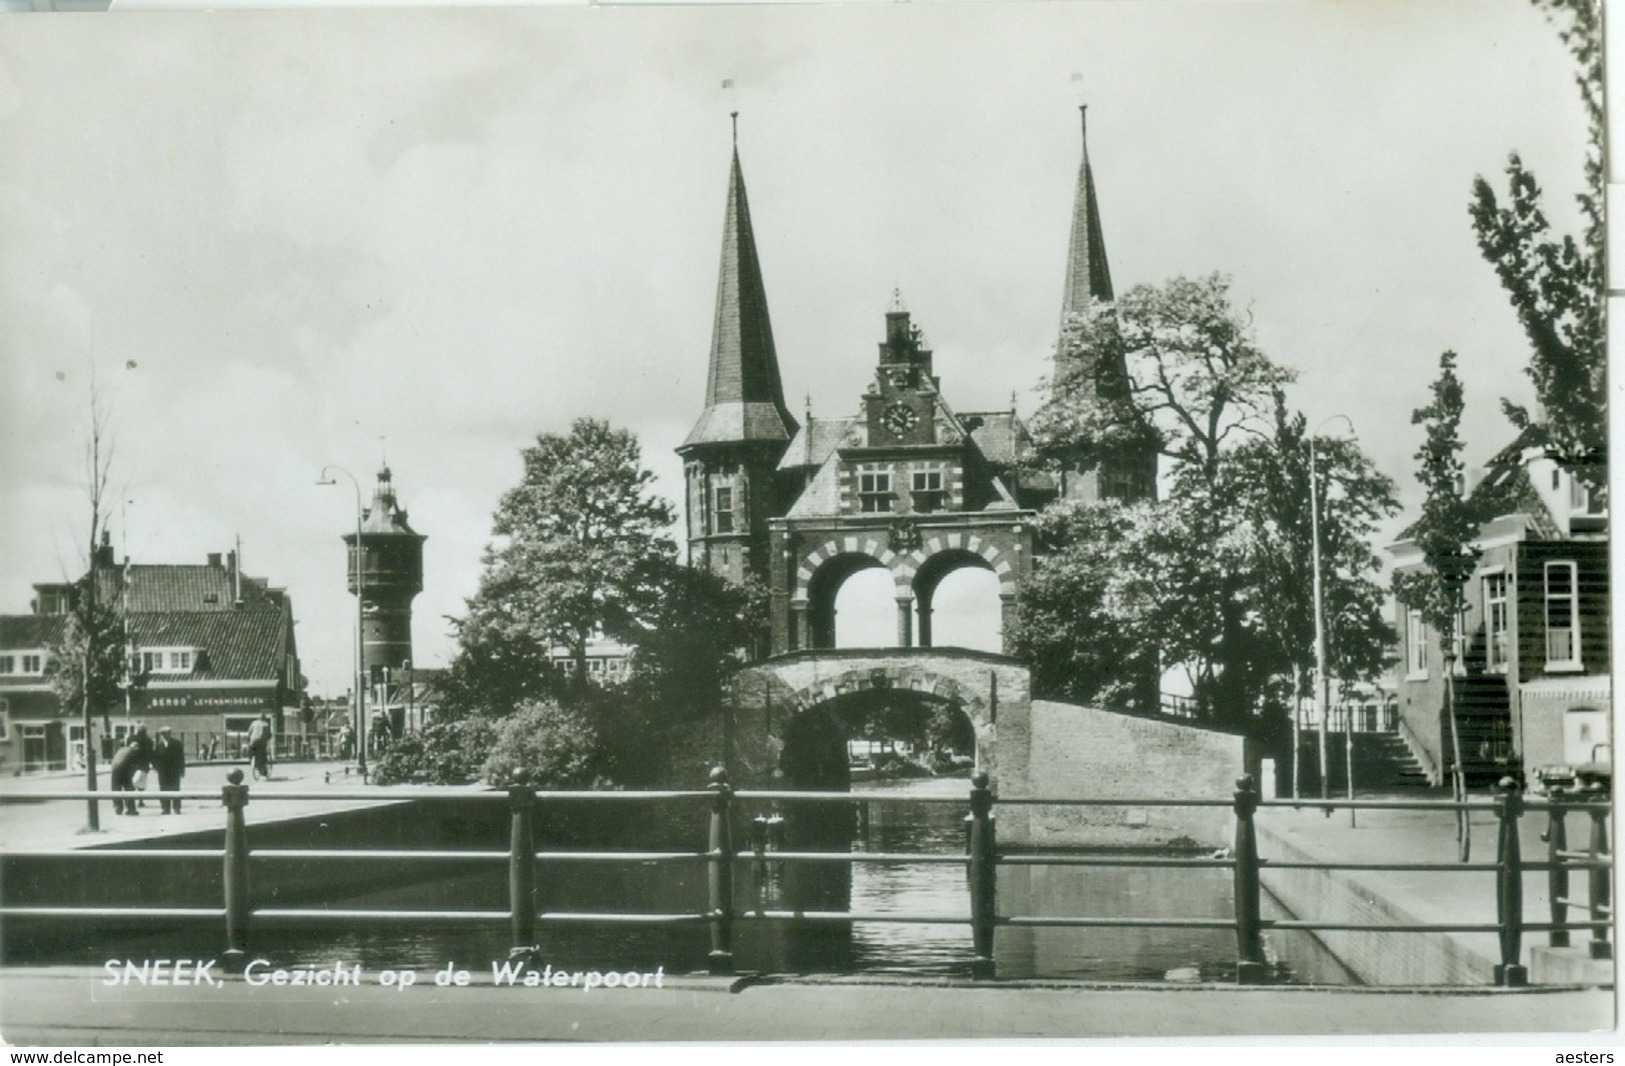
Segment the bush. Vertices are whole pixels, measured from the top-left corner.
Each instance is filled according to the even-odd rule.
[[[479,779],[481,769],[496,743],[497,731],[491,722],[479,719],[469,719],[463,721],[435,723],[418,732],[410,732],[394,740],[374,761],[374,780],[380,784],[412,783],[423,784],[465,784]]]
[[[608,785],[604,752],[599,733],[586,712],[549,701],[534,701],[498,722],[495,743],[482,769],[485,781],[499,787],[508,785],[521,773],[530,784],[545,788],[582,788]]]

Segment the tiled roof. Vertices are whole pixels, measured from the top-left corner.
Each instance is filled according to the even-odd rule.
[[[1564,534],[1530,479],[1527,467],[1520,462],[1515,465],[1499,467],[1475,487],[1467,499],[1483,522],[1505,515],[1520,514],[1528,516],[1530,531],[1541,539],[1564,539]]]
[[[230,569],[225,566],[203,565],[136,565],[98,570],[102,596],[115,598],[126,594],[126,609],[132,612],[194,611],[233,611],[237,592]],[[268,589],[265,579],[244,576],[240,585],[244,608],[262,608],[280,604],[282,593]],[[121,576],[128,574],[128,588],[122,587]]]
[[[849,432],[855,427],[860,425],[860,420],[854,417],[829,419],[809,417],[807,425],[800,428],[779,464],[781,470],[821,465],[845,440]]]
[[[286,612],[276,608],[244,609],[226,613],[209,611],[132,614],[129,619],[133,643],[139,648],[203,648],[203,653],[191,674],[156,674],[152,681],[260,680],[272,682],[281,675],[287,650]]]
[[[735,150],[731,165],[705,409],[683,446],[751,440],[787,441],[797,426],[786,408],[739,156]]]
[[[816,517],[838,514],[841,508],[840,495],[840,465],[838,456],[832,452],[799,496],[786,515],[791,518]]]
[[[9,650],[39,649],[47,647],[59,638],[67,621],[66,615],[0,615],[0,649]]]
[[[1015,464],[1022,444],[1026,438],[1025,428],[1012,410],[997,412],[968,412],[959,416],[963,423],[971,427],[970,432],[971,437],[986,459],[995,466],[1007,467]]]

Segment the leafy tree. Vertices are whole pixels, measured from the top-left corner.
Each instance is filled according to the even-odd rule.
[[[600,731],[585,710],[551,701],[528,703],[498,723],[496,741],[481,771],[486,781],[499,788],[521,778],[538,787],[559,789],[598,787],[608,784]]]
[[[464,784],[478,780],[495,744],[498,728],[492,723],[478,717],[460,721],[437,721],[420,731],[408,732],[392,741],[374,763],[374,776],[377,784],[413,783],[436,784]]]
[[[499,705],[507,699],[540,696],[547,683],[535,671],[554,645],[566,647],[575,659],[577,684],[587,686],[586,645],[596,632],[619,638],[631,635],[655,596],[651,583],[676,553],[663,531],[673,521],[670,504],[650,494],[654,474],[642,468],[636,437],[599,420],[579,419],[565,435],[543,434],[523,454],[524,474],[520,484],[503,495],[494,518],[494,531],[500,541],[487,549],[480,588],[469,602],[459,655],[471,705]]]
[[[1320,511],[1319,533],[1329,672],[1340,679],[1369,680],[1382,674],[1395,636],[1383,616],[1384,589],[1375,579],[1383,564],[1370,546],[1380,523],[1398,511],[1396,488],[1351,438],[1317,435],[1311,440],[1304,415],[1290,410],[1278,391],[1271,435],[1246,442],[1226,458],[1222,480],[1241,509],[1249,532],[1247,570],[1255,575],[1272,675],[1307,674],[1313,665],[1313,524],[1309,513],[1311,449]]]
[[[690,567],[668,558],[653,568],[649,582],[650,600],[626,639],[634,646],[631,675],[626,687],[630,695],[646,708],[651,720],[664,724],[702,717],[719,709],[725,679],[738,666],[741,651],[755,644],[766,620],[767,594],[759,583],[736,584],[707,570]]]
[[[1474,543],[1479,527],[1477,512],[1462,492],[1464,470],[1460,424],[1464,407],[1463,388],[1455,372],[1455,352],[1446,352],[1441,356],[1439,374],[1431,386],[1432,402],[1413,411],[1412,422],[1424,427],[1424,443],[1415,456],[1419,464],[1417,475],[1425,493],[1421,515],[1409,532],[1426,560],[1423,568],[1396,572],[1393,583],[1396,600],[1420,613],[1423,622],[1439,636],[1445,664],[1445,691],[1452,746],[1453,779],[1458,796],[1465,792],[1458,725],[1451,684],[1456,633],[1464,607],[1463,587],[1476,566],[1480,553]]]
[[[1143,542],[1149,507],[1129,508],[1114,504],[1079,505],[1062,503],[1040,514],[1033,523],[1040,561],[1019,591],[1015,621],[1005,635],[1012,652],[1029,663],[1034,691],[1084,704],[1150,711],[1156,708],[1159,646],[1140,632],[1145,599],[1126,600],[1139,591],[1124,579],[1130,571],[1131,545]]]
[[[1534,0],[1555,23],[1578,64],[1577,78],[1590,130],[1583,191],[1577,198],[1584,228],[1580,238],[1554,235],[1542,206],[1540,185],[1515,152],[1509,159],[1504,199],[1481,176],[1475,180],[1470,211],[1481,252],[1497,272],[1531,344],[1529,373],[1541,408],[1535,413],[1503,399],[1503,410],[1520,432],[1520,445],[1540,447],[1601,500],[1607,499],[1607,410],[1603,289],[1602,48],[1599,5],[1592,0]]]
[[[1154,443],[1164,457],[1164,498],[1156,503],[1055,508],[1040,521],[1040,557],[1019,601],[1014,643],[1034,664],[1036,686],[1084,701],[1123,706],[1154,704],[1157,663],[1185,668],[1201,716],[1260,731],[1263,707],[1284,707],[1289,677],[1312,660],[1308,436],[1302,416],[1287,410],[1282,389],[1295,375],[1255,347],[1246,320],[1230,307],[1227,279],[1217,275],[1199,280],[1176,279],[1159,289],[1137,287],[1108,312],[1070,323],[1052,394],[1034,425],[1038,453],[1053,465],[1090,461],[1121,445]],[[1393,488],[1352,441],[1318,440],[1321,489],[1338,500],[1322,532],[1330,616],[1338,619],[1340,668],[1363,676],[1380,670],[1385,634],[1369,541],[1378,520],[1394,511]]]
[[[1097,457],[1103,450],[1131,443],[1151,443],[1179,466],[1192,467],[1212,477],[1221,451],[1238,438],[1267,424],[1275,389],[1293,380],[1294,372],[1271,361],[1252,341],[1249,322],[1231,307],[1228,277],[1216,274],[1200,279],[1174,278],[1161,287],[1139,286],[1121,296],[1109,312],[1075,317],[1068,323],[1048,401],[1034,418],[1033,431],[1040,456],[1055,460]]]
[[[557,696],[563,687],[551,661],[551,646],[536,639],[521,626],[494,624],[494,612],[488,611],[460,619],[448,619],[457,637],[458,651],[442,677],[440,702],[436,713],[440,720],[457,720],[474,717],[492,719],[503,718],[523,703]]]

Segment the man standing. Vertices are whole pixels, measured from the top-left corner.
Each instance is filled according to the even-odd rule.
[[[173,735],[171,727],[163,725],[158,731],[158,737],[155,743],[153,759],[154,769],[157,774],[161,792],[178,792],[185,769],[185,752],[184,743]],[[181,813],[181,800],[177,798],[172,800],[160,796],[161,814]]]
[[[270,780],[269,752],[272,732],[269,715],[263,714],[251,725],[248,735],[249,746],[252,762],[253,777],[257,780],[262,778],[266,780]]]
[[[140,758],[139,748],[132,739],[126,742],[114,755],[110,764],[110,780],[111,788],[115,795],[113,802],[115,814],[134,816],[138,814],[135,799],[119,799],[117,794],[123,792],[128,793],[133,791],[133,777]]]

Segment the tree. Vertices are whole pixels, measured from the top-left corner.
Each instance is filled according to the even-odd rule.
[[[487,549],[479,591],[468,602],[468,615],[460,630],[464,680],[498,697],[541,695],[546,683],[529,673],[556,646],[566,647],[575,662],[577,684],[587,686],[586,644],[598,632],[615,638],[631,636],[655,596],[651,583],[676,553],[663,531],[672,521],[671,506],[649,492],[655,475],[641,467],[637,438],[602,421],[580,418],[566,435],[542,434],[523,454],[524,472],[521,483],[503,495],[494,518],[494,532],[501,541]],[[493,670],[482,676],[477,664],[482,658]]]
[[[1481,253],[1495,269],[1531,345],[1529,373],[1540,406],[1537,414],[1503,399],[1503,410],[1519,431],[1520,445],[1541,448],[1603,502],[1607,492],[1606,356],[1603,312],[1604,262],[1602,136],[1602,52],[1599,5],[1590,0],[1534,0],[1555,23],[1578,64],[1577,79],[1590,130],[1583,191],[1577,198],[1584,228],[1580,238],[1554,235],[1542,207],[1540,185],[1515,152],[1510,156],[1504,200],[1482,176],[1475,179],[1470,213]]]
[[[60,636],[48,653],[46,672],[54,693],[64,708],[78,707],[85,740],[86,791],[97,791],[95,714],[99,708],[105,719],[118,698],[127,667],[125,620],[116,589],[117,574],[111,567],[108,527],[110,515],[107,500],[113,451],[109,434],[107,415],[93,382],[84,460],[89,523],[84,573],[71,588],[68,619]],[[88,801],[87,826],[93,831],[99,828],[97,800]]]
[[[1462,491],[1464,470],[1460,424],[1465,401],[1462,386],[1455,372],[1455,352],[1446,352],[1441,356],[1439,374],[1431,386],[1432,402],[1413,411],[1412,422],[1424,427],[1424,443],[1415,456],[1419,463],[1417,475],[1425,493],[1421,514],[1409,532],[1424,557],[1424,568],[1396,572],[1392,586],[1398,602],[1419,612],[1424,623],[1438,634],[1445,663],[1445,697],[1452,744],[1452,777],[1458,799],[1466,792],[1452,682],[1456,636],[1464,606],[1463,587],[1475,568],[1480,552],[1474,542],[1480,529],[1476,511]],[[1457,820],[1463,843],[1462,858],[1466,858],[1465,821]]]
[[[600,787],[611,783],[605,772],[601,734],[585,711],[548,700],[526,704],[498,724],[495,742],[481,772],[488,783],[501,788],[521,779],[537,787],[557,789]]]
[[[1226,458],[1221,481],[1244,514],[1249,533],[1247,570],[1257,576],[1260,610],[1274,675],[1307,674],[1313,664],[1314,619],[1312,598],[1313,526],[1309,512],[1311,449],[1320,507],[1319,526],[1324,618],[1327,624],[1329,668],[1334,677],[1367,681],[1382,674],[1395,636],[1383,617],[1384,590],[1375,579],[1383,564],[1370,546],[1381,522],[1399,511],[1395,485],[1349,437],[1309,435],[1304,416],[1287,408],[1284,395],[1277,390],[1272,434],[1245,442]]]
[[[666,724],[702,717],[719,709],[725,680],[739,664],[742,651],[756,644],[766,618],[767,592],[757,581],[738,585],[708,570],[690,567],[668,558],[657,565],[649,583],[650,602],[627,638],[634,648],[628,687],[654,722]]]
[[[1312,657],[1308,440],[1302,416],[1288,411],[1282,389],[1295,375],[1255,347],[1246,320],[1231,308],[1226,278],[1215,276],[1133,289],[1110,311],[1070,322],[1050,398],[1034,424],[1037,454],[1054,466],[1095,460],[1116,447],[1154,443],[1164,458],[1163,500],[1129,507],[1113,503],[1093,513],[1059,510],[1040,522],[1040,556],[1018,602],[1017,645],[1034,662],[1035,682],[1080,699],[1130,705],[1158,664],[1185,668],[1200,716],[1256,731],[1270,728],[1258,715],[1290,688],[1285,679]],[[1321,479],[1338,486],[1339,508],[1323,538],[1335,610],[1346,617],[1340,649],[1349,671],[1372,671],[1381,659],[1381,591],[1370,578],[1378,563],[1368,544],[1378,518],[1394,511],[1393,487],[1350,440],[1324,442]]]
[[[1144,601],[1126,602],[1132,588],[1124,578],[1130,573],[1128,545],[1142,542],[1150,507],[1129,508],[1114,504],[1079,505],[1062,503],[1040,514],[1033,523],[1039,562],[1020,588],[1014,622],[1005,635],[1012,652],[1030,664],[1034,692],[1086,704],[1145,711],[1155,711],[1159,647],[1140,630]]]
[[[1229,278],[1216,274],[1200,279],[1174,278],[1161,287],[1138,286],[1122,296],[1108,312],[1074,317],[1066,329],[1048,401],[1034,419],[1033,431],[1039,454],[1054,461],[1096,457],[1102,450],[1147,441],[1180,467],[1193,468],[1211,478],[1220,453],[1235,440],[1268,424],[1274,390],[1294,380],[1294,372],[1271,361],[1252,341],[1249,323],[1230,306]]]

